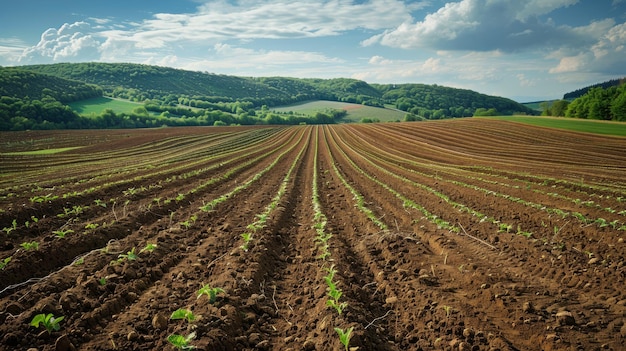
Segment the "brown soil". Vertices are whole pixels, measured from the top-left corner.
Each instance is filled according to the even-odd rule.
[[[0,175],[0,260],[12,258],[0,272],[0,350],[173,350],[167,336],[196,334],[190,344],[201,350],[343,350],[336,329],[354,328],[349,346],[361,350],[626,350],[626,243],[626,139],[532,127],[501,121],[463,119],[429,123],[280,127],[183,128],[143,130],[0,133],[2,152],[76,146],[83,147],[54,155],[2,156]],[[57,332],[29,326],[34,316],[42,312],[64,317]],[[341,313],[329,306],[327,275],[332,270],[345,307]],[[314,201],[316,189],[328,239],[326,248],[319,242]],[[197,292],[204,285],[222,288],[214,303]],[[193,311],[195,321],[169,319],[180,308]],[[24,242],[37,242],[38,250],[22,248]],[[242,233],[253,233],[246,251]],[[142,250],[148,244],[157,244],[153,252]],[[127,258],[134,247],[137,259]]]

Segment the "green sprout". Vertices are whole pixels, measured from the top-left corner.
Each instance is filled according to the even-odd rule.
[[[326,304],[327,306],[335,309],[339,315],[341,315],[344,309],[348,307],[348,305],[346,302],[342,302],[340,303],[336,300],[332,299],[328,299]]]
[[[89,223],[85,225],[85,229],[93,230],[94,229],[98,228],[99,224],[95,223]]]
[[[103,201],[99,199],[95,199],[97,200],[94,200],[95,205],[100,206],[106,208],[107,206],[106,202]]]
[[[54,331],[60,330],[60,326],[59,324],[64,318],[64,316],[56,317],[52,314],[39,314],[34,317],[30,323],[30,325],[38,329],[41,324],[48,332],[50,335]]]
[[[136,248],[134,246],[132,249],[125,254],[122,254],[118,255],[118,262],[120,262],[124,260],[124,259],[131,260],[136,260],[138,257],[135,251],[136,251]]]
[[[204,286],[197,291],[197,299],[198,299],[203,295],[207,295],[209,299],[209,303],[212,304],[216,301],[217,295],[218,293],[222,293],[226,292],[221,288],[212,287],[211,288],[209,284],[205,284]]]
[[[352,336],[353,327],[350,327],[344,331],[343,329],[336,327],[333,329],[338,333],[340,340],[340,341],[344,346],[346,351],[349,351],[349,343]]]
[[[193,313],[193,312],[187,309],[179,309],[175,311],[174,311],[170,317],[170,319],[175,320],[176,320],[184,319],[189,323],[193,322],[196,318],[196,317]]]
[[[8,256],[10,257],[7,257],[1,261],[0,262],[0,270],[4,270],[10,261],[11,261],[12,257],[13,256]]]
[[[240,248],[247,252],[249,248],[249,244],[252,239],[252,233],[250,233],[246,232],[246,233],[241,234],[242,239],[243,237],[244,243],[244,244],[240,246]]]
[[[195,348],[195,346],[191,345],[190,346],[190,341],[194,339],[196,335],[194,331],[187,336],[185,336],[177,334],[173,334],[169,336],[168,336],[167,340],[177,349],[182,350],[191,350]]]
[[[140,254],[141,253],[146,251],[151,253],[155,250],[157,246],[156,244],[148,243],[147,243],[145,247],[140,250]]]
[[[13,231],[17,229],[17,221],[15,218],[12,222],[12,226],[11,227],[7,227],[3,228],[3,232],[4,230],[8,236],[12,231]]]
[[[39,246],[39,243],[35,241],[31,241],[33,242],[24,242],[20,244],[21,247],[28,251],[31,250],[38,250]]]
[[[451,306],[445,305],[441,307],[445,310],[446,313],[446,316],[447,318],[450,317],[451,313],[452,313],[453,309]]]
[[[66,230],[61,230],[53,231],[53,234],[60,238],[64,238],[67,234],[75,232],[73,230],[69,229]]]
[[[499,232],[504,232],[509,233],[512,228],[512,226],[511,224],[501,223],[499,225]]]

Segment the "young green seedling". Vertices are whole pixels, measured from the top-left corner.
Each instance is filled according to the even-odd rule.
[[[9,262],[11,261],[12,257],[13,256],[8,256],[10,257],[7,257],[1,261],[0,262],[0,270],[4,270]]]
[[[59,324],[64,318],[64,316],[56,317],[52,314],[39,314],[34,317],[30,323],[30,325],[39,328],[40,324],[47,330],[50,335],[54,331],[60,330],[60,326]]]
[[[176,320],[184,319],[189,323],[193,322],[196,318],[196,317],[193,313],[193,312],[187,309],[179,309],[175,311],[174,311],[170,317],[170,319],[175,320]]]
[[[21,247],[28,251],[31,250],[38,250],[39,246],[39,243],[35,241],[31,242],[24,242],[20,244]]]
[[[451,306],[445,305],[441,307],[445,310],[446,314],[447,319],[451,314],[453,310],[453,308]]]
[[[240,246],[240,248],[247,252],[249,248],[249,244],[252,239],[252,233],[251,233],[245,232],[247,233],[242,233],[241,236],[243,238],[244,242],[244,244]]]
[[[205,284],[204,286],[197,291],[197,299],[198,299],[203,295],[207,295],[209,299],[209,303],[212,304],[216,301],[217,295],[219,293],[223,293],[225,292],[222,288],[210,287],[209,284]]]
[[[328,299],[326,304],[327,306],[335,309],[339,315],[341,315],[344,309],[348,307],[348,305],[346,302],[342,302],[340,303],[336,300],[332,299]]]
[[[122,263],[121,262],[125,259],[130,260],[136,260],[138,257],[135,251],[136,251],[136,248],[134,246],[132,249],[125,254],[122,254],[118,255],[118,262]]]
[[[340,341],[344,346],[346,351],[349,351],[349,343],[352,336],[353,327],[350,327],[344,331],[344,330],[337,327],[333,329],[338,333],[340,340]]]
[[[75,232],[73,230],[69,229],[66,230],[61,230],[53,231],[53,234],[60,238],[64,238],[67,234]]]
[[[156,244],[148,243],[147,243],[145,247],[140,250],[140,253],[142,253],[146,251],[151,253],[152,252],[156,249],[157,245]]]
[[[12,226],[11,227],[7,227],[3,228],[3,232],[4,230],[8,236],[12,231],[13,231],[17,229],[17,221],[15,218],[12,222]]]
[[[100,206],[106,208],[107,206],[106,202],[103,201],[99,199],[95,199],[97,200],[94,200],[95,205]]]
[[[173,334],[169,336],[168,336],[167,340],[176,348],[180,350],[191,350],[195,348],[195,346],[191,345],[190,346],[190,341],[194,339],[196,335],[194,331],[187,336],[186,337],[182,335],[177,334]]]

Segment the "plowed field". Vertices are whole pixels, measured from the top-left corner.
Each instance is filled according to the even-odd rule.
[[[179,128],[140,130],[70,131],[0,133],[0,302],[0,350],[174,350],[168,338],[178,335],[198,350],[345,350],[339,335],[348,333],[347,348],[366,350],[626,350],[626,139],[528,126],[505,121],[464,119],[426,123],[277,127]],[[38,313],[62,317],[57,330],[30,325]],[[71,148],[59,153],[23,154],[19,151]],[[169,318],[180,308],[189,319]],[[214,301],[201,288],[216,288]]]

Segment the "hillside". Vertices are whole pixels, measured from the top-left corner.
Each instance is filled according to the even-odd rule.
[[[68,78],[101,86],[105,91],[112,92],[120,88],[134,90],[130,92],[130,98],[142,99],[149,98],[161,98],[168,95],[205,96],[219,97],[221,101],[233,101],[237,99],[255,98],[282,97],[284,93],[253,80],[239,77],[213,74],[175,69],[165,67],[123,63],[62,63],[58,64],[21,66],[22,69],[60,77]]]
[[[626,77],[622,78],[614,79],[600,83],[595,84],[575,90],[571,92],[565,93],[563,97],[564,100],[571,100],[576,98],[581,97],[587,93],[594,88],[600,88],[607,89],[614,86],[618,86],[626,83]]]
[[[507,98],[486,95],[471,90],[452,88],[438,85],[410,84],[394,85],[374,85],[382,94],[382,100],[395,105],[398,109],[427,117],[441,118],[446,117],[461,117],[472,116],[480,109],[493,111],[489,114],[501,114],[505,115],[516,114],[537,114],[534,110]]]
[[[0,66],[0,96],[4,96],[14,98],[23,98],[27,97],[34,100],[40,100],[47,96],[48,97],[63,103],[81,100],[102,95],[102,89],[97,86],[78,81],[66,79],[61,77],[48,75],[10,67],[6,68]]]
[[[500,115],[520,112],[532,114],[533,111],[514,101],[500,97],[490,96],[467,90],[424,84],[389,85],[371,84],[358,80],[345,78],[325,79],[304,79],[279,77],[249,78],[188,71],[170,68],[126,63],[64,63],[60,64],[22,66],[21,69],[72,79],[101,86],[109,95],[140,101],[153,98],[167,102],[173,98],[182,98],[212,102],[223,102],[244,101],[251,102],[255,107],[268,106],[278,106],[308,100],[321,99],[381,106],[385,103],[394,105],[405,112],[417,108],[424,110],[441,110],[442,117],[459,117],[460,113],[450,112],[462,108],[466,115],[471,115],[479,108],[490,109],[495,108]]]
[[[437,119],[478,115],[513,114],[536,114],[533,110],[509,99],[482,94],[469,90],[422,84],[370,84],[356,79],[342,78],[329,79],[274,77],[239,77],[128,63],[63,63],[48,65],[33,65],[0,69],[0,130],[84,128],[122,128],[190,125],[249,124],[300,124],[338,123],[342,111],[325,111],[312,115],[276,115],[267,108],[288,105],[305,101],[325,100],[380,107],[391,106],[406,113],[405,120]],[[88,114],[70,109],[66,104],[99,96],[125,99],[143,104],[131,111],[93,110]],[[379,120],[376,115],[363,120]]]

